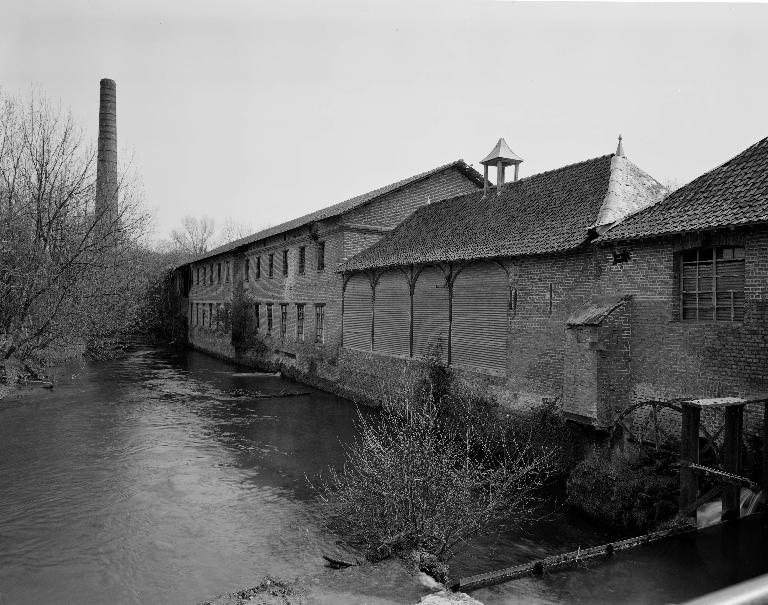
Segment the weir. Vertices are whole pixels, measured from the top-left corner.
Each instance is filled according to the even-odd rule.
[[[675,536],[695,531],[693,527],[679,526],[673,528],[585,549],[580,549],[507,568],[462,578],[451,587],[454,591],[459,590],[464,591],[500,583],[528,576],[539,575],[547,571],[551,571],[591,560],[609,558],[616,552],[642,545],[649,544]]]
[[[682,406],[679,518],[685,522],[669,529],[589,548],[569,552],[494,571],[461,578],[450,588],[464,591],[540,574],[591,560],[611,558],[616,552],[694,532],[700,528],[697,517],[699,507],[721,494],[722,504],[719,522],[733,521],[757,511],[768,484],[768,393],[745,397],[728,397],[680,400]],[[744,407],[748,404],[764,405],[763,438],[763,470],[760,484],[740,475]],[[699,464],[700,413],[702,409],[722,408],[725,416],[723,453],[723,469],[712,468]],[[698,495],[698,477],[702,473],[718,479],[718,485],[701,496]]]

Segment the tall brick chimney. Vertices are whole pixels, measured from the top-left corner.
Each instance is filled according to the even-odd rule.
[[[95,206],[97,217],[103,217],[103,221],[113,222],[118,216],[117,193],[118,186],[117,167],[117,138],[116,115],[116,84],[114,80],[105,78],[100,80],[99,130],[98,135],[96,198]]]

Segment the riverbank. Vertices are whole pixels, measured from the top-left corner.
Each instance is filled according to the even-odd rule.
[[[261,605],[336,605],[340,603],[365,603],[369,605],[394,605],[413,604],[436,605],[483,605],[479,601],[464,593],[459,592],[453,593],[422,573],[413,571],[399,559],[384,561],[310,576],[288,581],[266,576],[256,586],[237,590],[197,604],[200,605],[247,605],[257,603]],[[384,578],[387,586],[381,586],[375,591],[365,590],[366,586],[380,585]]]
[[[143,347],[161,346],[146,339],[135,336],[118,340],[105,340],[89,349],[84,342],[76,342],[66,346],[51,347],[37,353],[34,359],[19,360],[10,359],[0,363],[0,400],[18,394],[30,393],[39,388],[53,389],[56,385],[71,382],[77,378],[87,363],[95,363],[116,361]]]

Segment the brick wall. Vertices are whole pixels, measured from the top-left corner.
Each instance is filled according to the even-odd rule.
[[[318,224],[310,233],[309,229],[303,229],[271,238],[261,246],[253,246],[244,254],[250,261],[250,279],[244,283],[244,292],[248,301],[261,303],[261,331],[266,333],[266,303],[273,303],[274,324],[272,343],[277,347],[290,347],[296,341],[296,303],[305,304],[305,342],[313,342],[315,333],[315,304],[325,304],[324,330],[326,342],[333,342],[335,335],[335,326],[341,322],[341,277],[334,272],[334,267],[341,259],[343,244],[343,232],[339,231],[338,220],[329,220]],[[288,321],[285,339],[281,338],[279,331],[280,304],[288,304]],[[300,247],[305,247],[305,266],[303,274],[299,272]],[[324,267],[320,270],[317,263],[318,251],[321,244],[324,248]],[[261,257],[261,278],[255,278],[256,257]],[[274,254],[274,276],[269,276],[269,254]],[[284,250],[288,250],[288,268],[286,276],[283,269]]]
[[[466,176],[456,169],[449,169],[436,174],[414,184],[379,198],[370,203],[355,209],[345,214],[345,222],[379,226],[384,227],[394,227],[400,223],[417,209],[426,204],[477,190],[477,185],[468,180]]]
[[[208,304],[228,306],[236,289],[240,287],[251,314],[248,320],[254,326],[255,303],[260,303],[260,335],[270,352],[259,357],[263,362],[300,367],[302,358],[335,358],[341,338],[343,277],[334,270],[340,262],[368,247],[415,210],[426,203],[474,190],[478,187],[456,168],[450,168],[421,181],[380,197],[370,203],[329,219],[309,224],[257,241],[235,254],[222,254],[191,265],[193,279],[190,295],[190,303]],[[194,312],[188,340],[192,346],[220,355],[247,361],[249,354],[236,355],[232,343],[232,333],[220,328],[196,325]],[[313,352],[316,329],[316,304],[324,305],[323,345]],[[297,304],[304,304],[304,343],[297,342]],[[325,247],[325,268],[317,269],[317,248],[322,241]],[[285,338],[280,332],[281,304],[287,305],[287,321]],[[273,331],[267,335],[266,304],[272,303]],[[302,246],[306,250],[304,274],[299,272],[299,251]],[[288,250],[288,275],[283,271],[283,253]],[[269,254],[274,258],[273,276],[269,276]],[[261,258],[260,278],[256,278],[256,259]],[[222,267],[221,284],[218,279],[218,265]],[[202,267],[206,267],[206,281],[202,281]],[[214,284],[210,283],[211,266],[214,271]],[[227,262],[230,269],[230,279],[226,279]],[[244,273],[247,259],[249,266],[248,276]],[[197,279],[198,268],[201,272],[199,285]]]
[[[715,396],[734,395],[767,390],[768,342],[768,229],[729,232],[708,237],[670,239],[620,247],[630,252],[631,261],[615,265],[611,263],[612,249],[600,249],[605,269],[596,284],[596,290],[633,294],[632,343],[632,364],[633,400],[655,397],[673,398],[695,394]],[[743,322],[685,322],[679,320],[678,287],[676,281],[676,253],[686,247],[739,244],[745,245],[745,316]]]
[[[768,229],[762,228],[702,236],[677,237],[618,246],[616,251],[628,251],[630,260],[614,265],[614,249],[594,245],[566,254],[504,260],[509,275],[510,299],[516,301],[508,316],[508,365],[500,385],[494,372],[461,372],[494,389],[508,405],[525,407],[545,398],[560,397],[562,408],[591,418],[608,427],[617,414],[634,402],[696,396],[724,396],[768,391]],[[743,322],[684,322],[679,320],[677,253],[682,249],[715,245],[745,245],[745,317]],[[576,350],[567,338],[577,339],[565,329],[568,317],[597,297],[631,295],[631,304],[610,314],[598,328],[587,330],[583,337],[595,343],[591,349]],[[564,385],[570,382],[585,382],[579,386],[580,400],[569,400]],[[754,432],[759,423],[760,409],[748,409],[746,423]],[[342,365],[360,354],[350,351],[344,351]],[[592,402],[582,394],[595,391]],[[341,370],[342,377],[354,375]],[[358,374],[353,380],[364,382]]]
[[[768,232],[767,228],[755,228],[629,244],[616,248],[629,251],[632,260],[618,265],[611,265],[613,248],[601,249],[605,270],[596,285],[599,290],[634,294],[631,349],[631,387],[628,403],[694,396],[724,396],[768,392]],[[745,245],[745,316],[743,322],[684,322],[679,319],[677,252],[696,246]],[[745,425],[749,433],[756,433],[762,421],[762,406],[746,406]],[[722,422],[720,410],[705,410],[701,422],[712,431]],[[678,415],[666,411],[663,416],[674,434],[677,430]],[[645,418],[636,418],[636,422],[644,422]]]
[[[576,418],[587,422],[598,417],[599,388],[598,383],[598,361],[595,346],[598,340],[598,326],[576,326],[565,331],[565,359],[563,381],[563,400],[568,403],[565,407],[567,412]]]
[[[630,404],[631,380],[632,318],[633,301],[629,299],[614,311],[600,324],[596,351],[598,356],[597,377],[598,385],[597,420],[599,426],[610,426],[618,416]]]

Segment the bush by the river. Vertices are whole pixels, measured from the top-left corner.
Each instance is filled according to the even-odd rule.
[[[629,532],[642,532],[651,531],[672,518],[677,513],[678,481],[677,474],[671,464],[672,458],[662,453],[654,457],[643,457],[633,461],[618,452],[610,457],[604,454],[597,453],[576,466],[567,480],[568,502],[592,517],[622,531]]]
[[[350,542],[362,548],[370,561],[418,550],[420,559],[442,562],[449,560],[473,538],[495,529],[501,524],[512,526],[523,524],[534,516],[539,490],[552,470],[553,453],[545,448],[532,447],[527,439],[517,439],[511,432],[497,429],[492,417],[493,410],[486,409],[475,399],[465,397],[449,388],[451,379],[448,370],[433,363],[424,378],[413,388],[387,396],[378,414],[358,415],[359,438],[348,450],[342,471],[330,471],[318,490],[334,528]]]

